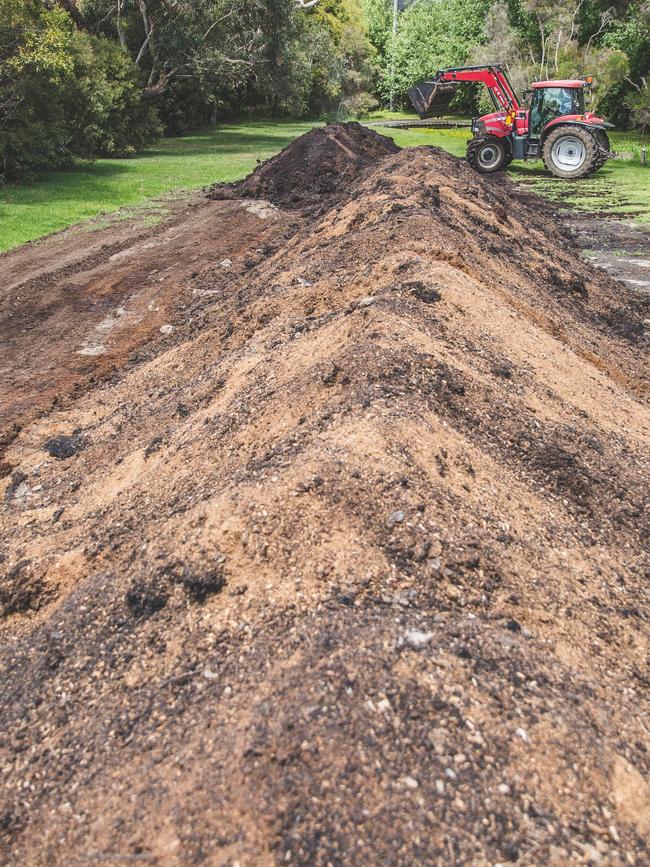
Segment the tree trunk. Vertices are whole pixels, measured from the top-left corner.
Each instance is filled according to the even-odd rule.
[[[77,0],[59,0],[60,6],[66,11],[67,11],[77,26],[81,26],[83,23],[83,19],[78,7]]]

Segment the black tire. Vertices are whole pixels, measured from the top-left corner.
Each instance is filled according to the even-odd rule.
[[[601,156],[601,151],[593,134],[583,127],[567,124],[556,127],[547,136],[542,147],[542,156],[546,169],[556,177],[564,179],[581,179],[594,173],[599,167],[599,160]]]
[[[495,136],[482,136],[470,140],[467,149],[467,160],[474,170],[482,174],[490,174],[501,170],[505,167],[506,161],[509,155],[503,142]]]
[[[611,147],[609,137],[607,133],[604,129],[596,128],[593,133],[600,147],[608,152],[610,151]]]
[[[597,163],[597,170],[601,168],[606,163],[610,157],[611,147],[609,137],[606,131],[602,129],[595,129],[593,133],[600,149],[600,151]]]

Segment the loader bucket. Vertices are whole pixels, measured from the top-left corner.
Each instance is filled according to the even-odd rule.
[[[442,83],[434,81],[425,81],[417,84],[408,91],[409,98],[420,118],[424,119],[429,117],[442,116],[447,110],[456,92],[457,83]]]

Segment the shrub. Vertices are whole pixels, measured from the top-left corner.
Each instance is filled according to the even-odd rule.
[[[32,179],[43,171],[68,166],[75,156],[92,157],[102,154],[125,155],[153,140],[159,133],[155,111],[146,101],[138,85],[131,61],[117,44],[76,30],[67,12],[56,6],[50,8],[39,0],[0,0],[0,180]]]
[[[92,157],[96,155],[125,156],[132,154],[153,141],[162,133],[153,103],[145,97],[137,82],[132,63],[127,53],[116,43],[106,38],[77,33],[75,41],[75,75],[61,94],[73,153],[79,156]]]

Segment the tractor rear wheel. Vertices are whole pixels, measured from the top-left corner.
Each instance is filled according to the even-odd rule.
[[[604,129],[596,129],[593,133],[599,146],[600,150],[597,163],[597,169],[599,169],[607,162],[610,157],[611,146],[609,137]]]
[[[508,161],[509,154],[503,142],[495,136],[484,136],[471,139],[468,144],[467,151],[467,159],[470,165],[478,172],[483,174],[496,172],[504,168]]]
[[[582,127],[570,125],[562,125],[552,130],[545,139],[542,151],[542,156],[546,169],[558,178],[569,179],[578,179],[586,177],[594,173],[599,167],[599,159],[600,151],[597,141],[591,132]]]

